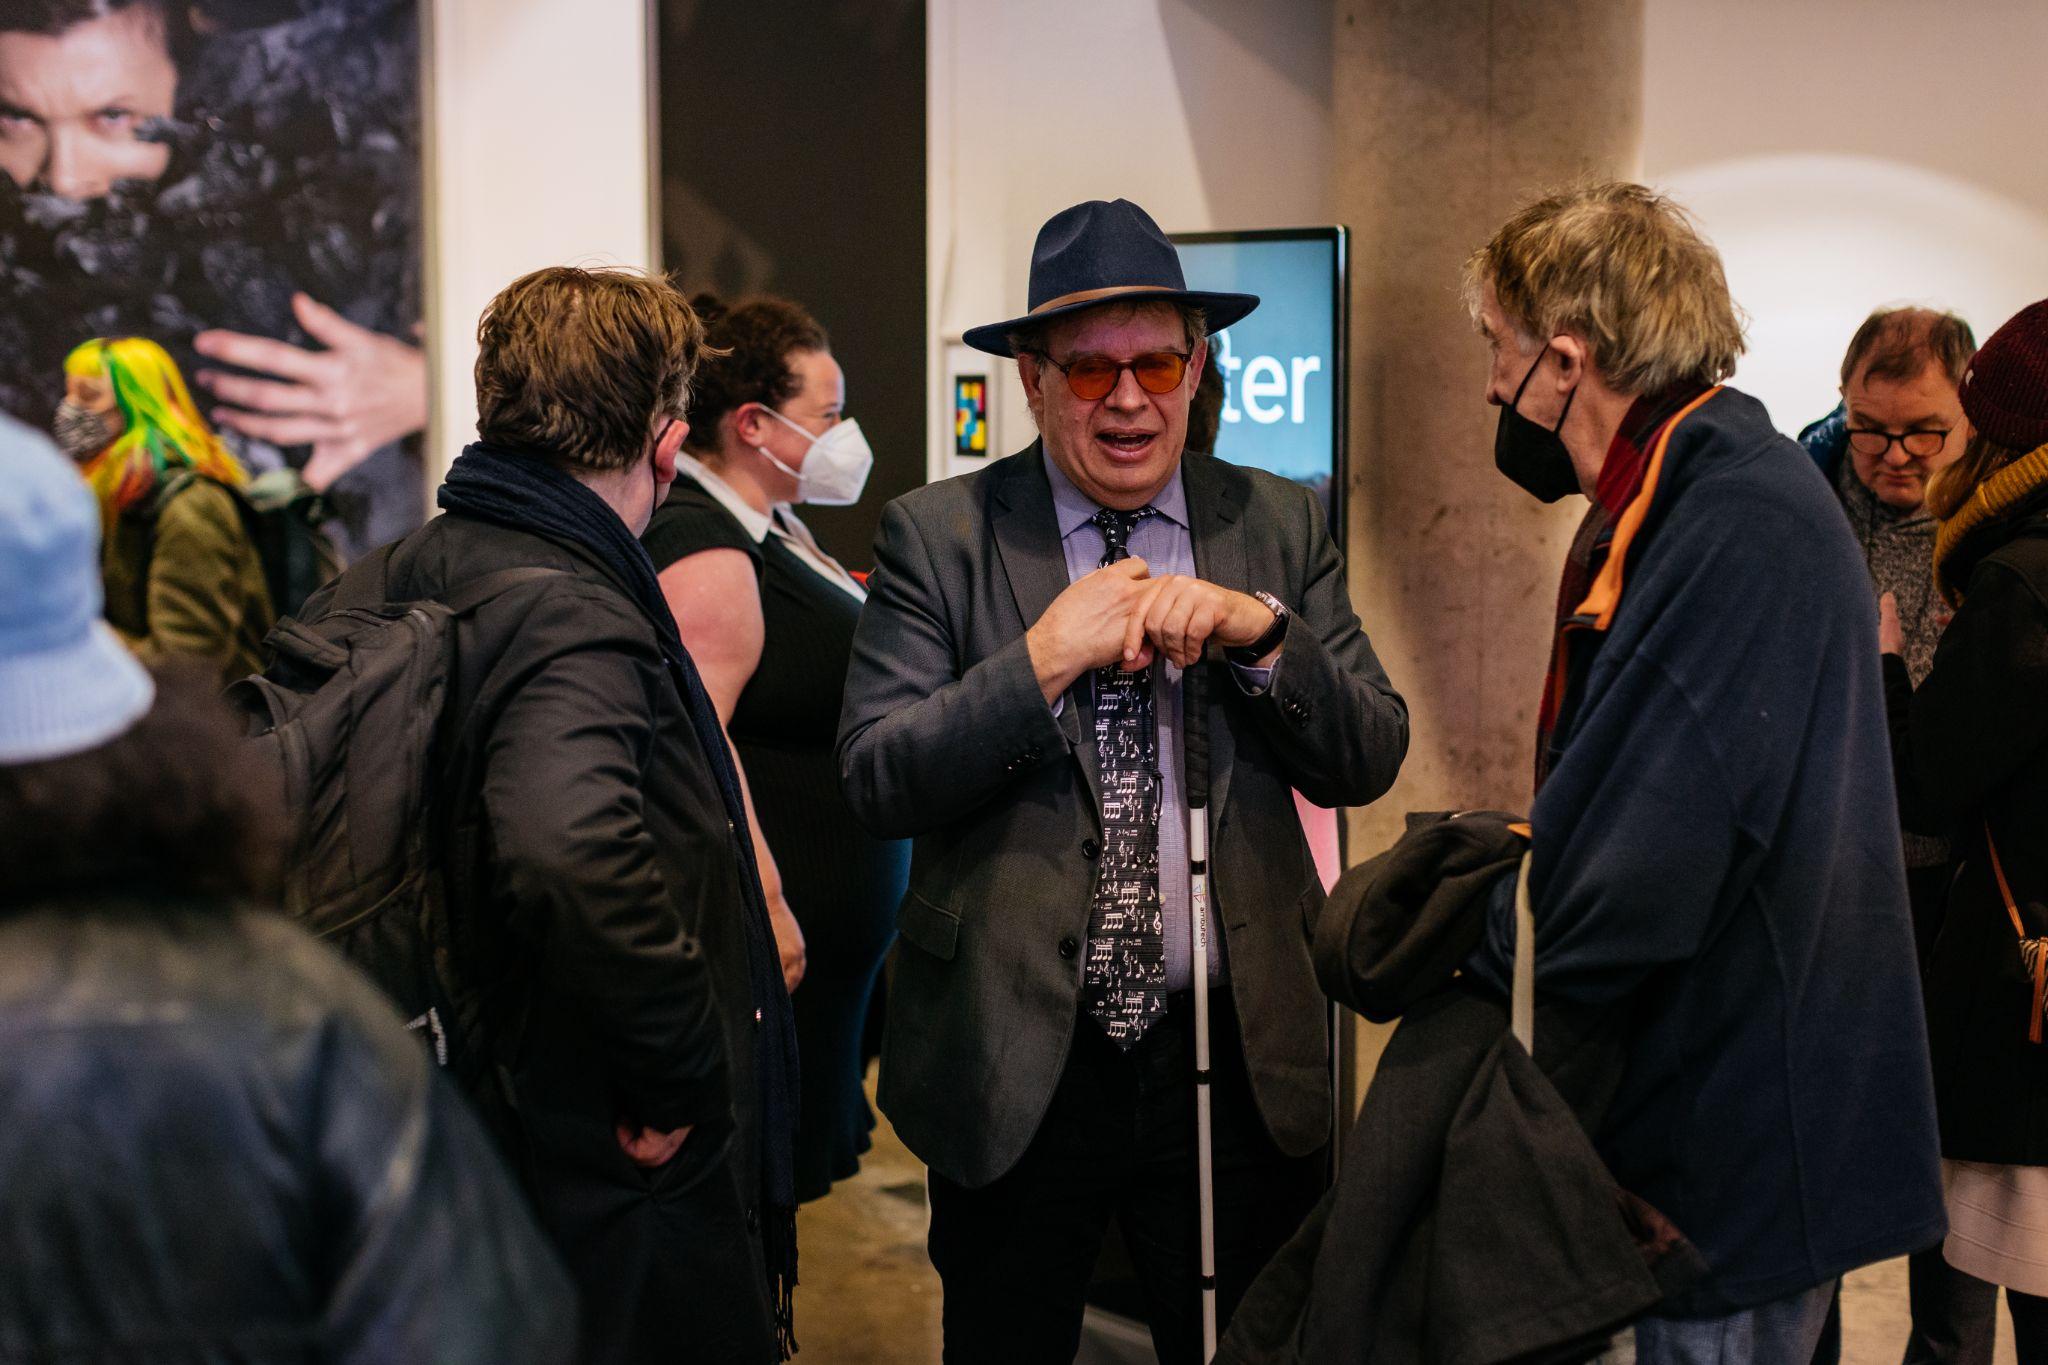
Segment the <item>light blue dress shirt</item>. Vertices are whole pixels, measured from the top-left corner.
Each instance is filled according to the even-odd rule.
[[[1167,991],[1188,989],[1192,983],[1191,892],[1188,853],[1188,811],[1183,773],[1181,670],[1161,656],[1154,669],[1158,734],[1157,754],[1163,786],[1158,835],[1159,871]],[[1185,489],[1178,466],[1168,484],[1150,504],[1157,514],[1137,522],[1126,544],[1130,554],[1146,561],[1151,575],[1197,575]],[[1092,522],[1101,507],[1077,488],[1046,454],[1045,462],[1070,583],[1098,569],[1104,549],[1102,533]],[[1213,896],[1207,917],[1211,980],[1223,977],[1223,940],[1217,928]],[[1244,691],[1256,695],[1270,686],[1271,669],[1230,666]],[[1082,675],[1073,688],[1092,687],[1093,672]],[[1093,744],[1093,733],[1083,733],[1081,743]]]

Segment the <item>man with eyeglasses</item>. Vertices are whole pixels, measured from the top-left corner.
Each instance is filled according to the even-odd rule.
[[[1802,442],[1835,488],[1870,569],[1880,608],[1880,645],[1887,655],[1896,655],[1916,687],[1925,677],[1951,613],[1933,581],[1933,546],[1938,523],[1923,505],[1930,480],[1960,456],[1970,435],[1958,391],[1977,348],[1971,327],[1957,315],[1915,306],[1874,310],[1852,337],[1841,367],[1841,406],[1800,433]],[[1908,1263],[1912,1326],[1906,1356],[1908,1364],[1990,1365],[1993,1350],[1997,1288],[1948,1265],[1939,1244],[1913,1255]],[[1920,963],[1929,961],[1951,870],[1947,840],[1906,830],[1903,834],[1908,890]],[[1819,1365],[1839,1360],[1838,1312],[1814,1360]]]
[[[1854,333],[1841,367],[1841,404],[1834,413],[1802,431],[1801,442],[1831,481],[1869,566],[1880,608],[1882,648],[1901,657],[1915,687],[1925,677],[1951,613],[1934,584],[1932,550],[1937,524],[1923,504],[1930,479],[1960,456],[1970,435],[1958,391],[1976,348],[1971,327],[1956,315],[1912,306],[1875,310]],[[1945,842],[1907,832],[1905,846],[1917,944],[1923,962],[1930,948],[1946,884],[1947,850]]]
[[[1869,562],[1878,593],[1894,597],[1904,654],[1916,685],[1926,672],[1949,613],[1932,583],[1933,518],[1923,509],[1929,479],[1960,456],[1969,435],[1958,390],[1976,348],[1970,325],[1956,315],[1923,308],[1881,308],[1870,315],[1853,336],[1841,367],[1841,406],[1801,432],[1801,440],[1836,489]]]
[[[1040,440],[989,469],[912,492],[887,508],[849,675],[839,743],[841,779],[855,812],[877,835],[915,839],[883,1052],[880,1099],[901,1137],[931,1167],[931,1257],[944,1282],[947,1360],[1073,1360],[1090,1273],[1112,1218],[1132,1253],[1161,1360],[1199,1359],[1200,1323],[1188,804],[1183,773],[1187,675],[1199,669],[1211,760],[1209,975],[1219,1319],[1317,1199],[1331,1122],[1325,1010],[1309,959],[1308,933],[1324,896],[1293,805],[1292,788],[1324,806],[1366,804],[1388,789],[1407,748],[1407,715],[1350,607],[1342,562],[1309,488],[1185,450],[1189,406],[1214,332],[1251,312],[1257,298],[1187,290],[1175,249],[1141,208],[1123,201],[1082,203],[1051,218],[1037,237],[1026,316],[966,331],[966,344],[1016,360]]]

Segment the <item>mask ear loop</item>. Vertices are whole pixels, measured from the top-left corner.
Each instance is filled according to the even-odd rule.
[[[756,444],[752,447],[766,460],[777,469],[801,485],[801,472],[785,464],[772,455],[764,446]],[[765,404],[757,404],[760,408],[778,421],[804,435],[814,448],[821,438],[813,435],[797,424]]]
[[[1509,406],[1519,416],[1519,402],[1550,349],[1546,343],[1522,380]],[[1553,435],[1559,435],[1575,399],[1578,385],[1574,385],[1573,389],[1568,393],[1566,402],[1558,420],[1551,430]]]

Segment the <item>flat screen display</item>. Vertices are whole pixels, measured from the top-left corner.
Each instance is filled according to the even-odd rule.
[[[1310,486],[1320,493],[1334,535],[1342,538],[1342,511],[1347,280],[1344,228],[1316,228],[1178,234],[1174,236],[1190,289],[1256,293],[1263,302],[1251,315],[1211,339],[1210,359],[1225,383],[1215,454],[1230,462],[1261,468]]]

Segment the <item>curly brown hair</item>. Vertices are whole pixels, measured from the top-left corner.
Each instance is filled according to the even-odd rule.
[[[478,434],[483,441],[586,469],[629,469],[644,457],[656,417],[681,417],[689,405],[693,375],[707,355],[704,326],[683,297],[665,278],[627,269],[546,268],[519,278],[500,293],[485,310],[478,327]]]
[[[801,384],[789,361],[793,354],[830,350],[828,332],[800,304],[781,298],[760,295],[729,308],[715,294],[699,293],[689,303],[705,324],[709,343],[725,353],[699,367],[689,405],[687,446],[701,455],[718,454],[720,426],[723,416],[752,401],[775,409],[797,395]]]
[[[273,900],[279,892],[285,831],[281,782],[241,742],[211,672],[171,667],[157,673],[157,697],[149,713],[115,740],[80,754],[0,767],[0,884],[0,909],[97,894]]]

